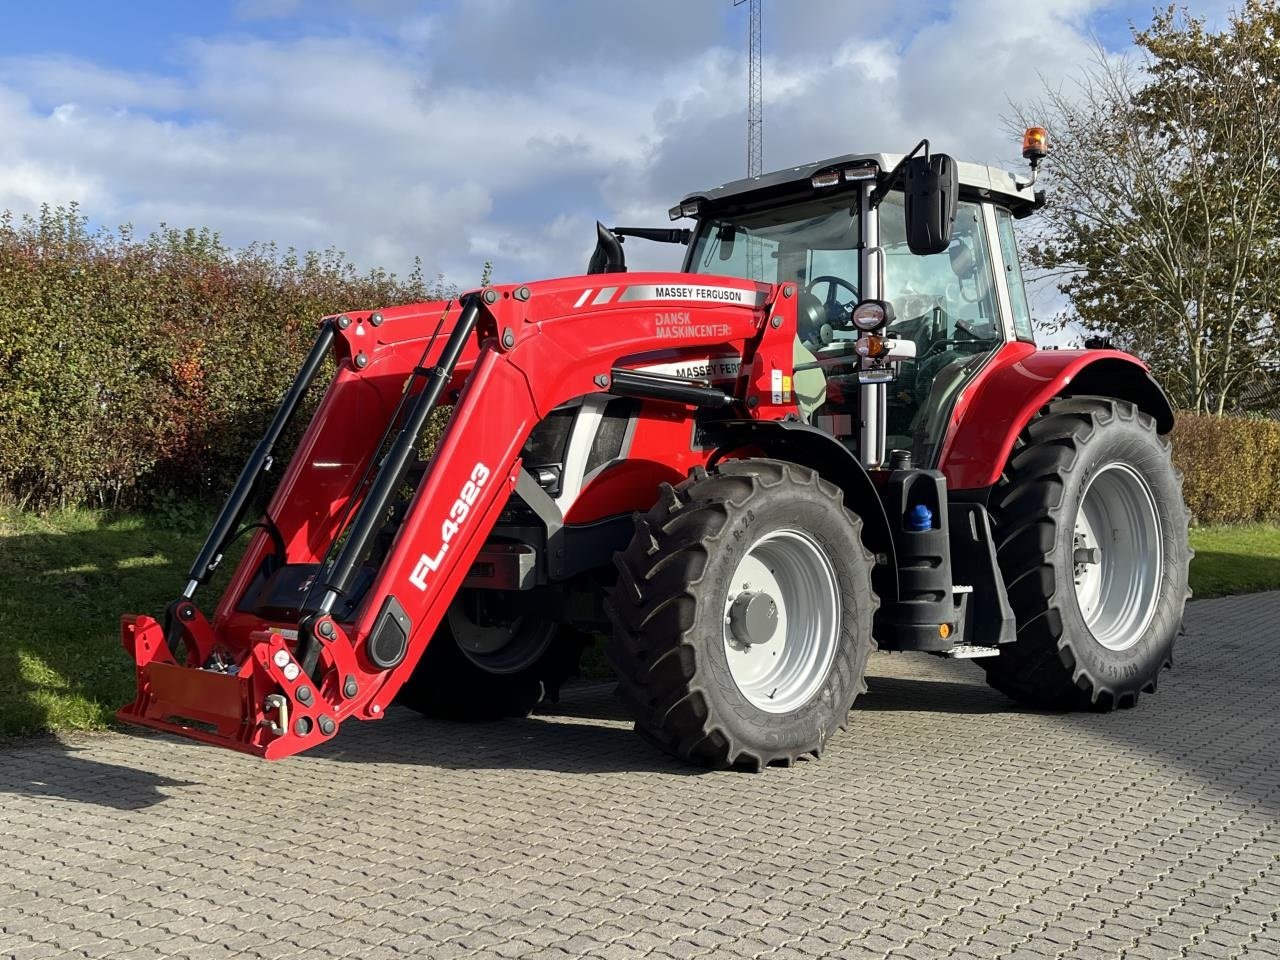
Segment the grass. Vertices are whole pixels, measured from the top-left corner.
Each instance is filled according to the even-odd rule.
[[[1280,526],[1258,524],[1242,526],[1211,526],[1192,529],[1190,540],[1196,554],[1191,567],[1191,584],[1195,597],[1200,599],[1219,596],[1255,592],[1280,588]]]
[[[41,516],[0,510],[0,678],[0,737],[54,729],[95,729],[111,725],[113,711],[135,695],[132,665],[119,642],[119,618],[124,611],[157,614],[182,590],[187,568],[201,545],[208,517],[202,509],[169,509],[149,516],[112,514],[103,511],[65,510]]]
[[[47,730],[96,729],[111,726],[114,709],[134,697],[133,670],[118,640],[118,619],[124,611],[158,615],[183,586],[188,565],[200,547],[210,517],[204,509],[175,504],[148,515],[122,515],[103,511],[67,510],[41,515],[0,511],[0,678],[0,736],[22,735]],[[1191,541],[1198,554],[1192,564],[1192,588],[1199,598],[1280,588],[1280,526],[1243,526],[1193,529]],[[584,666],[589,673],[608,672],[595,647]]]

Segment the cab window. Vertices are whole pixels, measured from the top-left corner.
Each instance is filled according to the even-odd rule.
[[[1009,292],[1014,330],[1017,339],[1034,343],[1034,329],[1019,258],[1012,214],[1004,208],[997,208],[995,212],[1001,252]]]
[[[730,276],[771,283],[793,281],[806,291],[818,277],[834,276],[845,300],[853,298],[859,287],[858,245],[860,237],[857,197],[845,196],[805,202],[764,211],[709,218],[701,222],[693,244],[690,272]]]
[[[981,206],[963,201],[958,206],[952,242],[946,252],[929,256],[913,255],[907,246],[901,193],[891,193],[880,207],[880,240],[885,256],[885,298],[893,304],[896,316],[895,333],[917,340],[917,345],[938,350],[946,341],[991,340],[999,337],[999,311],[994,289],[990,252],[983,227]]]
[[[895,381],[888,387],[888,448],[911,449],[918,464],[931,464],[945,431],[947,416],[959,392],[981,362],[1003,342],[999,302],[995,292],[995,272],[980,203],[959,202],[952,242],[945,252],[927,256],[913,255],[907,247],[902,193],[890,193],[879,207],[880,245],[884,254],[884,298],[892,304],[896,318],[887,330],[891,335],[910,340],[915,344],[916,358],[900,363]]]

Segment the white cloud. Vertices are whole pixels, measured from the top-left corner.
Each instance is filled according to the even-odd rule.
[[[404,271],[418,254],[426,267],[474,283],[484,259],[494,260],[498,279],[514,280],[581,271],[594,242],[593,220],[659,225],[683,193],[740,177],[745,163],[745,11],[709,1],[655,0],[647,4],[478,0],[441,4],[427,13],[400,0],[330,1],[349,18],[350,30],[272,40],[239,34],[192,39],[178,47],[178,62],[128,72],[60,56],[0,59],[0,205],[22,210],[75,198],[96,221],[209,226],[235,244],[264,239],[295,246],[338,246],[363,263]],[[1034,93],[1036,70],[1053,79],[1067,75],[1086,51],[1085,20],[1097,0],[969,0],[947,4],[925,0],[793,0],[765,5],[765,166],[777,167],[856,150],[902,151],[927,134],[937,149],[984,161],[1015,161],[1017,154],[998,121],[1009,101]],[[244,26],[297,13],[290,0],[243,0],[236,9]],[[635,266],[675,266],[682,251],[634,241],[626,248]]]

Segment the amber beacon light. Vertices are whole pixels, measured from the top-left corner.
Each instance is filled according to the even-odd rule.
[[[1026,128],[1022,142],[1022,154],[1025,159],[1029,160],[1034,170],[1048,154],[1048,140],[1047,131],[1042,127],[1034,126]]]

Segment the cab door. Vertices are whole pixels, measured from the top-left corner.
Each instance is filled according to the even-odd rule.
[[[913,255],[907,247],[902,193],[890,192],[879,207],[879,243],[883,258],[883,298],[893,305],[895,319],[885,332],[915,344],[915,359],[900,362],[895,380],[887,386],[886,449],[910,449],[917,466],[935,465],[951,410],[961,390],[1009,338],[1008,290],[995,234],[997,229],[991,205],[969,200],[959,201],[951,245],[942,253],[925,256]]]

